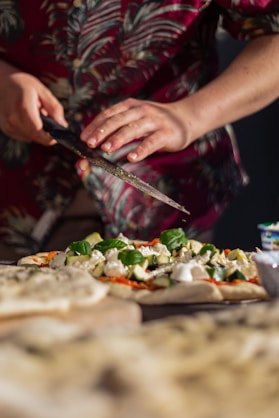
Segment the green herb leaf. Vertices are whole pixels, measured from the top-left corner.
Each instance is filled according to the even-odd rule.
[[[235,270],[234,272],[224,279],[224,281],[231,282],[237,279],[240,280],[244,280],[245,282],[246,278],[245,275],[238,270]]]
[[[180,228],[172,228],[161,232],[160,236],[160,240],[162,244],[166,245],[166,246],[171,253],[174,250],[180,249],[188,240],[186,236],[184,231]]]
[[[143,262],[145,258],[144,257],[140,251],[136,250],[124,250],[120,252],[119,251],[118,257],[125,266],[139,264]]]
[[[85,240],[81,240],[83,241],[76,241],[71,243],[69,247],[71,251],[72,251],[77,255],[91,255],[92,253],[92,251],[91,246],[89,242]]]
[[[206,244],[204,245],[203,246],[200,251],[200,255],[204,255],[208,250],[211,253],[210,256],[211,259],[216,252],[217,251],[215,246],[212,244]]]
[[[223,267],[207,267],[206,270],[210,277],[214,279],[219,281],[223,281],[225,276],[225,268]]]
[[[120,240],[116,239],[107,239],[94,244],[96,245],[92,248],[95,250],[98,250],[104,254],[107,250],[114,248],[121,249],[127,246],[128,245],[124,242]]]

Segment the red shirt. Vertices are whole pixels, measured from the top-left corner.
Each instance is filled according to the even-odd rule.
[[[0,58],[36,76],[45,83],[64,105],[66,115],[73,129],[78,131],[90,121],[98,112],[114,103],[130,96],[163,102],[174,101],[194,92],[217,75],[218,63],[215,47],[216,29],[221,16],[220,24],[233,36],[245,41],[257,35],[279,32],[278,0],[159,0],[155,1],[104,0],[93,2],[83,1],[21,0],[11,7],[10,2],[0,1]],[[149,239],[168,227],[183,227],[189,236],[195,236],[198,232],[212,227],[225,207],[238,192],[244,181],[239,165],[237,153],[233,149],[228,132],[222,128],[206,135],[181,152],[172,154],[156,153],[141,163],[129,164],[126,159],[127,148],[114,154],[110,157],[184,205],[192,212],[185,225],[180,213],[145,196],[95,167],[88,167],[84,161],[76,161],[77,172],[96,200],[109,234],[114,236],[121,232],[135,238]],[[0,143],[2,152],[0,158],[1,182],[9,181],[8,197],[0,206],[2,224],[5,228],[4,236],[15,241],[22,237],[14,227],[13,217],[17,216],[17,223],[30,235],[36,226],[38,219],[49,209],[58,215],[69,201],[79,183],[72,157],[57,147],[46,149],[34,144],[28,145],[12,142],[3,135]],[[33,250],[45,234],[35,235]],[[27,238],[21,247],[28,248]],[[16,205],[18,214],[13,213]]]

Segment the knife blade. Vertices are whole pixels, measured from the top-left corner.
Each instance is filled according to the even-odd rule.
[[[60,144],[80,157],[87,159],[90,163],[103,169],[114,176],[131,185],[142,192],[176,209],[189,215],[190,213],[184,206],[178,203],[149,184],[133,174],[128,172],[118,165],[106,159],[101,155],[99,150],[89,148],[85,143],[81,141],[78,135],[72,131],[64,127],[58,123],[51,117],[41,114],[44,130],[50,134]]]

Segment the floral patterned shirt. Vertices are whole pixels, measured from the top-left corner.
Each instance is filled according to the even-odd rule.
[[[127,97],[166,102],[174,101],[191,94],[215,77],[219,70],[214,37],[219,24],[234,37],[244,41],[262,34],[279,32],[278,0],[60,0],[0,0],[0,58],[39,78],[62,103],[71,127],[78,132],[101,110]],[[186,224],[181,213],[146,196],[96,167],[88,165],[86,161],[77,159],[58,146],[45,148],[37,144],[22,144],[0,134],[0,162],[1,186],[6,198],[0,202],[0,235],[22,254],[40,249],[49,225],[55,222],[82,181],[97,203],[108,235],[115,236],[120,232],[132,237],[147,239],[170,227],[183,227],[190,237],[212,227],[222,212],[244,183],[244,179],[237,153],[233,148],[228,131],[224,128],[209,133],[184,150],[173,154],[158,152],[139,163],[132,164],[125,160],[129,145],[109,157],[115,161],[186,206],[191,212]]]

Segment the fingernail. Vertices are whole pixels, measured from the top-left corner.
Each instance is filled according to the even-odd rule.
[[[95,138],[90,138],[87,142],[88,145],[92,147],[95,147],[97,142]]]
[[[130,153],[129,156],[130,159],[135,160],[138,158],[138,154],[136,153]]]
[[[111,150],[112,144],[110,142],[106,142],[102,147],[102,148],[105,152],[109,152],[110,148]]]

